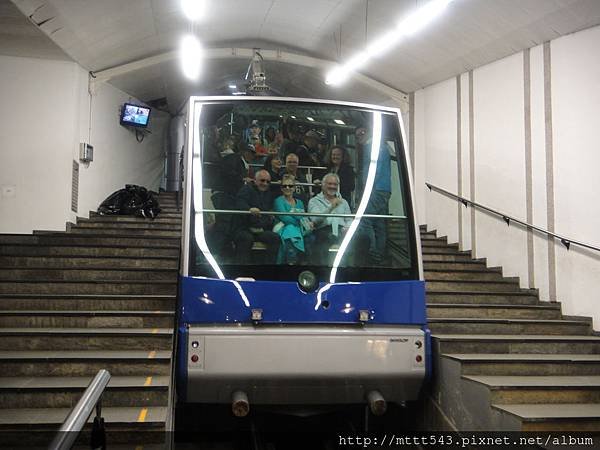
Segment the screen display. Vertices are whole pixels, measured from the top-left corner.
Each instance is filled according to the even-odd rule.
[[[138,127],[145,127],[148,125],[150,112],[152,110],[149,108],[140,106],[127,103],[123,105],[120,122],[122,125]]]

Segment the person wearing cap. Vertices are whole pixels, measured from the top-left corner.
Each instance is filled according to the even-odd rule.
[[[321,138],[317,132],[313,130],[310,130],[304,134],[303,144],[298,147],[296,153],[299,158],[300,165],[305,166],[320,166],[321,164],[319,156],[319,145]]]
[[[256,148],[251,144],[241,141],[238,145],[238,152],[228,155],[223,158],[219,190],[235,195],[244,184],[250,182],[254,179],[254,170],[252,166],[256,158]]]
[[[256,153],[259,156],[266,156],[268,152],[267,148],[263,144],[261,136],[261,131],[262,129],[259,124],[258,120],[254,120],[253,119],[249,128],[248,139],[249,143],[255,147]]]
[[[220,167],[220,175],[215,181],[212,191],[211,199],[215,209],[226,210],[235,210],[237,205],[236,195],[245,183],[253,182],[254,171],[251,165],[254,161],[255,150],[253,146],[242,141],[237,146],[238,151],[223,157]],[[238,226],[239,217],[228,214],[215,214],[215,223],[210,237],[211,247],[217,254],[226,253],[231,247],[231,243]]]

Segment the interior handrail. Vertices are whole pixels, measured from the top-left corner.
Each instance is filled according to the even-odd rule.
[[[426,182],[425,184],[430,191],[434,190],[444,195],[455,199],[461,202],[465,207],[472,206],[486,211],[498,216],[502,217],[508,226],[512,222],[520,224],[528,228],[553,237],[560,240],[561,243],[569,250],[572,244],[585,248],[600,252],[600,248],[595,246],[574,240],[528,223],[522,220],[518,219],[494,209],[470,200],[466,198],[450,192],[439,187]]]
[[[299,165],[298,168],[301,169],[307,169],[312,170],[310,169],[319,170],[325,170],[329,168],[325,166],[311,166]],[[203,165],[212,166],[217,166],[221,163],[217,162],[211,161],[203,161],[202,163]],[[265,165],[264,164],[258,163],[248,163],[248,166],[255,168],[261,168]]]
[[[324,170],[329,168],[325,166],[312,166],[298,165],[298,168],[301,169],[305,169]],[[263,164],[257,163],[249,163],[248,165],[252,167],[263,167]],[[281,166],[284,167],[284,165]]]
[[[352,218],[356,217],[356,214],[347,214],[304,212],[295,212],[265,211],[259,211],[257,214],[280,216],[297,216],[320,217],[331,217]],[[247,210],[234,210],[212,209],[202,209],[194,212],[198,213],[211,213],[224,214],[247,215],[256,214]],[[407,216],[392,215],[364,214],[360,217],[365,218],[398,219],[407,219]]]
[[[86,423],[95,408],[97,417],[101,417],[101,397],[111,377],[110,373],[106,369],[101,369],[88,386],[80,399],[65,420],[48,449],[51,450],[64,450],[71,449],[83,427]]]

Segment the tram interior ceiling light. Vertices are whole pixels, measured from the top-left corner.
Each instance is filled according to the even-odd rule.
[[[380,36],[363,50],[351,58],[345,63],[332,69],[326,76],[325,83],[329,85],[337,85],[342,83],[347,80],[351,73],[364,67],[371,59],[379,57],[386,53],[404,37],[411,36],[425,27],[441,14],[453,0],[431,0],[427,4],[420,8],[398,23],[396,27]]]
[[[181,66],[185,77],[191,80],[197,80],[200,74],[202,51],[199,40],[194,35],[188,35],[183,38],[181,42]]]
[[[206,0],[181,0],[181,6],[187,18],[192,21],[195,21],[203,17],[205,12]]]

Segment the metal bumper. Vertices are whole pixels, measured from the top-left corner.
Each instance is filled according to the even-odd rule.
[[[377,390],[389,401],[404,401],[416,399],[425,376],[425,339],[423,331],[415,327],[387,326],[268,326],[237,325],[233,326],[194,326],[189,328],[187,350],[187,402],[230,403],[233,391],[245,391],[251,403],[266,404],[335,404],[364,402],[368,391]]]

